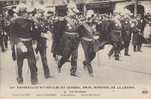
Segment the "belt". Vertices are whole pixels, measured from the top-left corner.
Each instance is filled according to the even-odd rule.
[[[74,32],[65,32],[65,34],[74,35],[80,35],[78,33]]]
[[[82,37],[83,40],[91,42],[92,40],[93,42],[93,39],[86,37]]]
[[[121,30],[111,30],[114,32],[121,32]]]
[[[93,36],[93,38],[83,37],[81,38],[86,41],[90,41],[90,42],[94,40],[98,40],[99,38],[99,36]]]
[[[75,32],[65,32],[65,34],[70,35],[68,36],[79,37],[79,34]]]
[[[33,39],[31,38],[19,38],[19,40],[23,42],[30,41]]]

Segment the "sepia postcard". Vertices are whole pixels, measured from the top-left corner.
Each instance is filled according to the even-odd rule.
[[[0,99],[73,99],[129,99],[151,99],[151,0],[0,0]]]

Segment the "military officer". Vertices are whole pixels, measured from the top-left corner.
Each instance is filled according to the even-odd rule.
[[[79,33],[78,35],[77,30],[79,25],[78,22],[76,18],[76,14],[79,13],[78,9],[77,9],[75,4],[72,2],[67,5],[68,10],[68,14],[65,18],[66,25],[64,34],[63,35],[64,48],[62,54],[62,58],[59,60],[58,65],[58,71],[61,72],[61,69],[65,62],[67,62],[70,57],[71,57],[71,64],[70,75],[73,76],[77,76],[76,72],[77,68],[77,64],[78,52],[78,47],[80,42]]]
[[[63,37],[63,34],[65,30],[66,24],[64,18],[60,16],[56,17],[56,18],[53,23],[53,29],[54,27],[52,34],[53,32],[52,36],[53,40],[51,52],[53,53],[53,56],[56,61],[58,60],[58,57],[56,57],[60,55],[61,57],[62,53],[62,47],[63,49],[62,40],[61,38]]]
[[[138,17],[137,15],[136,22],[137,23],[134,29],[133,36],[133,42],[134,48],[134,52],[138,52],[136,51],[141,52],[142,50],[141,49],[143,41],[143,34],[142,27],[143,29],[142,22],[142,21],[139,15]]]
[[[122,30],[121,32],[122,28],[122,25],[120,19],[120,15],[118,14],[114,16],[111,23],[110,27],[112,31],[111,32],[111,42],[113,46],[111,50],[110,50],[108,54],[109,58],[114,52],[115,60],[119,60],[120,50],[122,46],[123,41],[122,38]]]
[[[50,73],[47,60],[47,55],[46,57],[47,53],[47,40],[48,36],[47,33],[48,29],[46,24],[46,20],[44,16],[42,15],[35,18],[38,20],[37,24],[34,28],[35,32],[34,30],[35,34],[35,37],[38,37],[36,38],[37,40],[37,44],[36,53],[38,53],[39,52],[41,57],[42,63],[43,64],[44,76],[46,79],[50,77]]]
[[[1,18],[0,21],[0,46],[3,53],[5,51],[4,42],[4,20],[2,19],[2,15],[0,18]]]
[[[124,47],[125,51],[124,54],[125,56],[129,56],[129,46],[131,38],[131,33],[132,33],[130,25],[130,22],[128,18],[125,18],[122,22],[122,36],[124,43]]]
[[[87,15],[87,21],[85,23],[85,27],[86,28],[81,28],[81,30],[83,29],[83,31],[80,32],[82,32],[81,35],[82,33],[82,38],[81,43],[84,51],[85,57],[85,61],[83,62],[84,68],[85,69],[87,69],[90,76],[92,77],[94,76],[93,73],[93,69],[91,63],[93,59],[94,59],[96,55],[96,51],[94,50],[96,50],[94,46],[94,40],[93,36],[95,35],[96,28],[90,28],[94,26],[95,26],[93,22],[94,12],[93,10],[88,10]],[[97,44],[96,46],[98,46]],[[90,34],[92,35],[89,35]]]
[[[31,82],[32,84],[36,84],[38,83],[37,72],[36,62],[33,48],[32,45],[34,44],[32,43],[33,37],[32,30],[34,22],[31,20],[29,18],[28,14],[26,13],[27,11],[25,6],[22,6],[18,8],[17,13],[18,13],[18,17],[15,18],[10,21],[12,21],[10,25],[10,30],[11,34],[10,35],[11,44],[13,51],[14,49],[16,50],[17,66],[17,71],[18,69],[17,73],[18,75],[17,80],[18,84],[23,84],[23,74],[22,76],[23,62],[26,57],[28,61],[28,65],[30,69],[31,75]]]

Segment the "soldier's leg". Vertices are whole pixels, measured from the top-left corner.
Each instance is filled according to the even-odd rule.
[[[71,59],[71,66],[70,73],[72,76],[76,76],[77,64],[78,52],[78,48],[76,49],[72,52]]]
[[[112,47],[108,54],[109,58],[110,57],[113,55],[114,51],[114,47]]]
[[[86,43],[89,43],[83,40],[81,40],[82,47],[84,52],[85,57],[85,59],[83,63],[84,67],[83,67],[85,71],[87,68],[87,64],[86,60],[88,60],[86,58],[90,56],[88,56],[88,50],[87,52],[88,46],[87,47],[88,44]]]
[[[2,52],[6,51],[5,50],[4,45],[4,35],[1,36],[1,41],[0,41]]]
[[[2,51],[2,35],[0,33],[0,45]]]
[[[138,51],[141,52],[142,45],[143,41],[142,43],[142,37],[140,37],[140,40],[138,46]]]
[[[46,48],[41,49],[39,50],[42,62],[44,71],[44,74],[45,78],[49,78],[50,76],[49,67],[48,66],[46,52]]]
[[[139,44],[138,47],[138,51],[141,52],[141,44]]]
[[[11,47],[12,53],[12,57],[14,61],[16,60],[16,56],[15,45],[12,45]]]
[[[121,47],[119,43],[115,43],[114,46],[114,54],[115,60],[119,60],[120,51],[120,47]]]
[[[133,45],[133,49],[135,53],[137,50],[137,49],[136,45]]]
[[[51,51],[53,55],[53,57],[56,61],[57,59],[57,55],[55,51],[56,49],[56,43],[54,39],[52,42]]]
[[[71,55],[73,50],[72,47],[72,40],[71,40],[68,38],[66,38],[64,42],[65,42],[64,50],[62,54],[62,58],[59,60],[58,65],[58,72],[61,72],[61,69],[64,63],[67,62]]]
[[[22,70],[23,66],[23,61],[25,57],[24,53],[22,53],[18,48],[17,50],[17,73],[18,75],[17,80],[18,84],[22,84],[23,82]]]
[[[138,51],[141,51],[142,40],[142,36],[139,35],[137,48]]]
[[[68,48],[65,48],[62,56],[58,63],[58,72],[62,72],[61,71],[62,66],[66,63],[64,62],[67,62],[70,57],[72,53],[72,51],[70,47],[66,47]]]
[[[125,50],[124,54],[127,56],[129,56],[129,42],[125,42]]]
[[[6,35],[5,34],[4,39],[5,48],[8,48],[8,36]]]
[[[91,76],[93,76],[93,69],[91,65],[92,60],[95,58],[96,54],[93,50],[93,47],[92,42],[89,42],[82,40],[81,44],[82,42],[82,44],[85,56],[85,61],[83,63],[85,68],[86,66],[88,70],[88,71]]]
[[[91,53],[88,52],[89,56],[88,54],[89,57],[86,57],[86,62],[85,60],[83,64],[87,66],[88,70],[88,73],[91,75],[89,76],[93,76],[93,69],[91,63],[94,58],[95,58],[96,54],[95,52],[89,52]]]
[[[31,75],[31,83],[33,84],[37,84],[38,82],[37,76],[37,72],[36,61],[33,48],[32,49],[32,45],[28,45],[27,48],[28,48],[27,57],[28,61],[28,65],[30,69]]]
[[[137,44],[136,46],[136,50],[138,53],[139,49],[139,44]]]

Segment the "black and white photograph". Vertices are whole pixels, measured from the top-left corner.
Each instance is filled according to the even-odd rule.
[[[91,98],[100,99],[151,99],[151,0],[0,0],[0,99],[12,99],[29,98],[33,99],[50,98],[57,99],[63,98],[68,99],[75,98],[84,98],[91,99]]]

